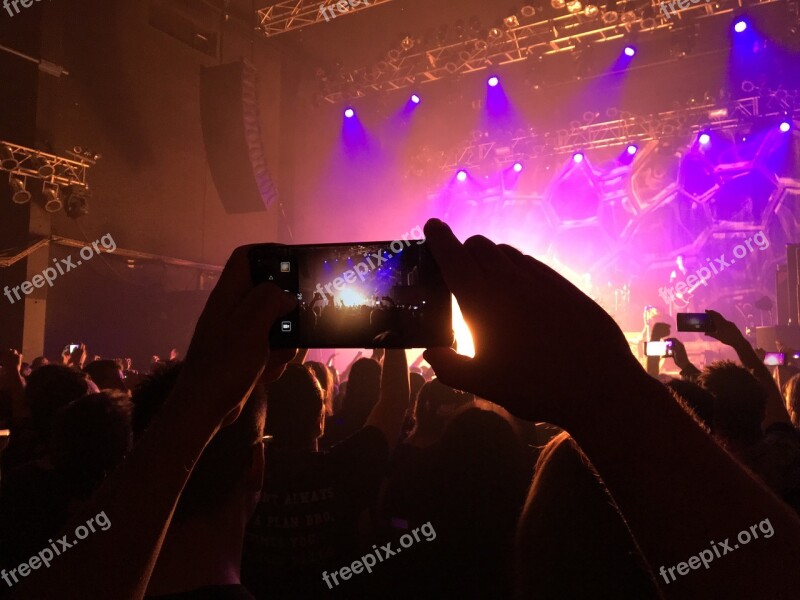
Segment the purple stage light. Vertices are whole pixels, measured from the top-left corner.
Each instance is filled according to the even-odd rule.
[[[787,120],[780,122],[779,128],[780,132],[785,133],[789,132],[791,128],[791,123]]]
[[[740,33],[745,32],[748,26],[746,20],[742,19],[739,19],[735,22],[734,26],[734,30],[736,33]]]
[[[523,169],[523,167],[522,163],[518,162],[515,162],[513,166],[513,170],[517,173],[520,173]]]
[[[421,100],[419,96],[417,94],[413,94],[411,97],[411,102],[415,104],[419,104]]]
[[[698,142],[702,145],[706,145],[710,143],[710,135],[707,133],[702,133],[698,138]]]
[[[573,160],[576,164],[580,164],[584,159],[584,154],[581,152],[577,152],[572,156]]]
[[[459,182],[463,182],[467,180],[468,175],[466,171],[462,169],[457,172],[456,177],[456,178]]]
[[[355,113],[354,109],[350,108],[347,108],[344,113],[344,114],[346,118],[350,118],[354,117]]]
[[[499,79],[497,76],[493,76],[488,79],[488,82],[487,82],[490,87],[496,87],[499,83]]]
[[[627,147],[626,152],[627,150],[628,155],[633,156],[638,152],[638,148],[639,147],[634,144],[629,144]]]
[[[629,45],[624,48],[624,54],[629,57],[633,57],[636,53],[636,48],[630,45]]]

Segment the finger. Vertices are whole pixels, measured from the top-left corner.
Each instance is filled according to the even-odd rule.
[[[430,364],[439,379],[448,386],[480,395],[478,388],[479,379],[476,375],[473,363],[473,359],[459,354],[450,348],[433,348],[425,350],[423,358]]]
[[[216,285],[210,295],[203,314],[209,313],[218,314],[230,314],[253,287],[248,258],[249,252],[253,245],[237,247],[228,260]]]
[[[276,319],[290,312],[298,304],[295,296],[281,290],[272,283],[265,283],[257,286],[248,293],[236,310],[238,318],[243,318],[256,332],[264,332],[265,337]]]
[[[497,245],[487,238],[481,235],[477,235],[471,237],[465,241],[464,246],[469,253],[476,264],[479,265],[483,272],[482,277],[486,274],[497,272],[499,268],[507,271],[512,267],[512,263],[502,251],[498,249]]]
[[[473,258],[456,237],[448,225],[437,219],[430,219],[425,226],[426,243],[430,244],[430,249],[447,285],[457,298],[469,293],[473,288],[472,282],[474,277],[473,273],[474,267]]]

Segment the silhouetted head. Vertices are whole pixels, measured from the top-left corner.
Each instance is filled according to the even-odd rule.
[[[343,400],[343,410],[351,414],[367,416],[378,401],[380,389],[381,365],[374,360],[366,358],[361,358],[353,364],[347,382],[346,391]]]
[[[320,437],[324,430],[324,396],[323,391],[312,369],[303,365],[289,363],[280,378],[270,384],[267,391],[268,407],[267,433],[274,437],[273,444],[279,446],[307,447]]]
[[[787,411],[788,411],[793,425],[796,429],[800,429],[800,374],[796,374],[790,378],[785,386],[784,395]]]
[[[710,393],[698,385],[687,381],[677,379],[673,379],[665,385],[673,392],[673,395],[677,395],[694,414],[709,430],[713,430],[714,396]]]
[[[51,439],[51,456],[53,464],[63,476],[65,482],[76,497],[87,498],[130,451],[133,443],[131,420],[133,406],[127,394],[116,391],[105,391],[100,393],[88,395],[73,401],[59,411],[54,420]]]
[[[107,389],[113,390],[124,391],[128,390],[121,366],[115,360],[101,360],[90,363],[84,367],[84,372],[88,374],[101,391]]]
[[[473,395],[451,388],[437,379],[433,379],[422,386],[419,391],[414,414],[415,420],[415,425],[411,435],[416,436],[429,436],[438,438],[443,433],[448,422],[458,411],[474,400]]]
[[[714,396],[713,433],[736,448],[746,448],[759,441],[762,437],[761,424],[764,418],[767,394],[765,390],[748,370],[730,361],[717,361],[706,367],[699,377],[699,384]]]
[[[49,439],[52,423],[56,413],[62,408],[71,402],[90,393],[93,387],[85,374],[70,367],[52,364],[43,366],[32,373],[30,377],[25,391],[26,399],[31,410],[33,426],[39,433],[45,441]]]

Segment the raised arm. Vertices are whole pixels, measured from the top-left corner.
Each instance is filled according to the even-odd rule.
[[[686,381],[695,382],[701,371],[694,366],[689,359],[685,346],[681,341],[676,338],[667,338],[672,344],[673,360],[680,371],[681,378]]]
[[[780,389],[768,369],[745,337],[734,323],[726,319],[719,313],[711,310],[707,310],[714,324],[714,331],[707,333],[707,335],[733,348],[736,352],[742,365],[751,371],[767,393],[765,416],[762,426],[764,429],[777,422],[791,424],[790,417],[786,409]]]
[[[11,426],[12,428],[18,425],[23,421],[31,416],[30,410],[25,401],[25,381],[20,372],[21,368],[22,356],[15,350],[10,349],[0,354],[0,390],[4,390],[9,393],[11,400]]]
[[[461,244],[446,225],[434,219],[426,225],[426,238],[450,289],[454,292],[475,340],[475,358],[468,358],[445,348],[429,349],[425,355],[443,382],[502,405],[521,418],[558,424],[572,434],[599,472],[614,497],[666,597],[791,598],[800,586],[800,519],[717,444],[672,397],[664,386],[646,374],[630,351],[624,336],[609,315],[551,268],[507,246],[499,246],[482,237],[474,237]],[[712,557],[711,568],[686,567],[687,573],[665,581],[660,570],[672,568],[711,548],[710,542],[729,543],[732,551]],[[562,360],[576,345],[595,344],[602,339],[604,351],[576,377],[567,361]],[[767,520],[774,532],[734,549],[739,531],[748,531]],[[522,294],[507,294],[509,280]]]
[[[359,359],[363,357],[363,351],[358,351],[353,359],[342,372],[340,375],[340,381],[345,381],[349,378],[349,374],[353,366]]]
[[[402,429],[403,422],[410,402],[410,386],[406,353],[404,349],[387,349],[383,361],[379,401],[372,410],[366,422],[366,426],[373,426],[379,429],[384,435],[391,451],[398,442]]]
[[[267,338],[272,322],[293,308],[295,300],[271,284],[251,286],[245,248],[239,248],[229,261],[199,320],[176,388],[126,461],[103,483],[96,493],[61,532],[68,542],[75,541],[75,529],[103,511],[111,525],[106,531],[98,530],[58,555],[48,568],[33,572],[21,581],[13,598],[37,600],[52,597],[55,589],[59,598],[71,599],[104,598],[124,600],[142,598],[179,496],[201,452],[219,428],[234,421],[264,368],[269,353]],[[286,354],[272,357],[272,366],[277,359],[288,360]]]

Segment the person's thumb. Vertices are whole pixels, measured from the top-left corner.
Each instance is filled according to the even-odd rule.
[[[424,352],[424,359],[430,364],[439,380],[451,387],[480,395],[480,391],[476,389],[478,381],[473,363],[473,359],[459,354],[450,348],[431,348]]]
[[[292,294],[283,291],[271,283],[263,283],[253,288],[247,295],[242,302],[239,309],[240,315],[246,319],[256,331],[268,332],[275,320],[291,311],[297,305],[297,300]]]

